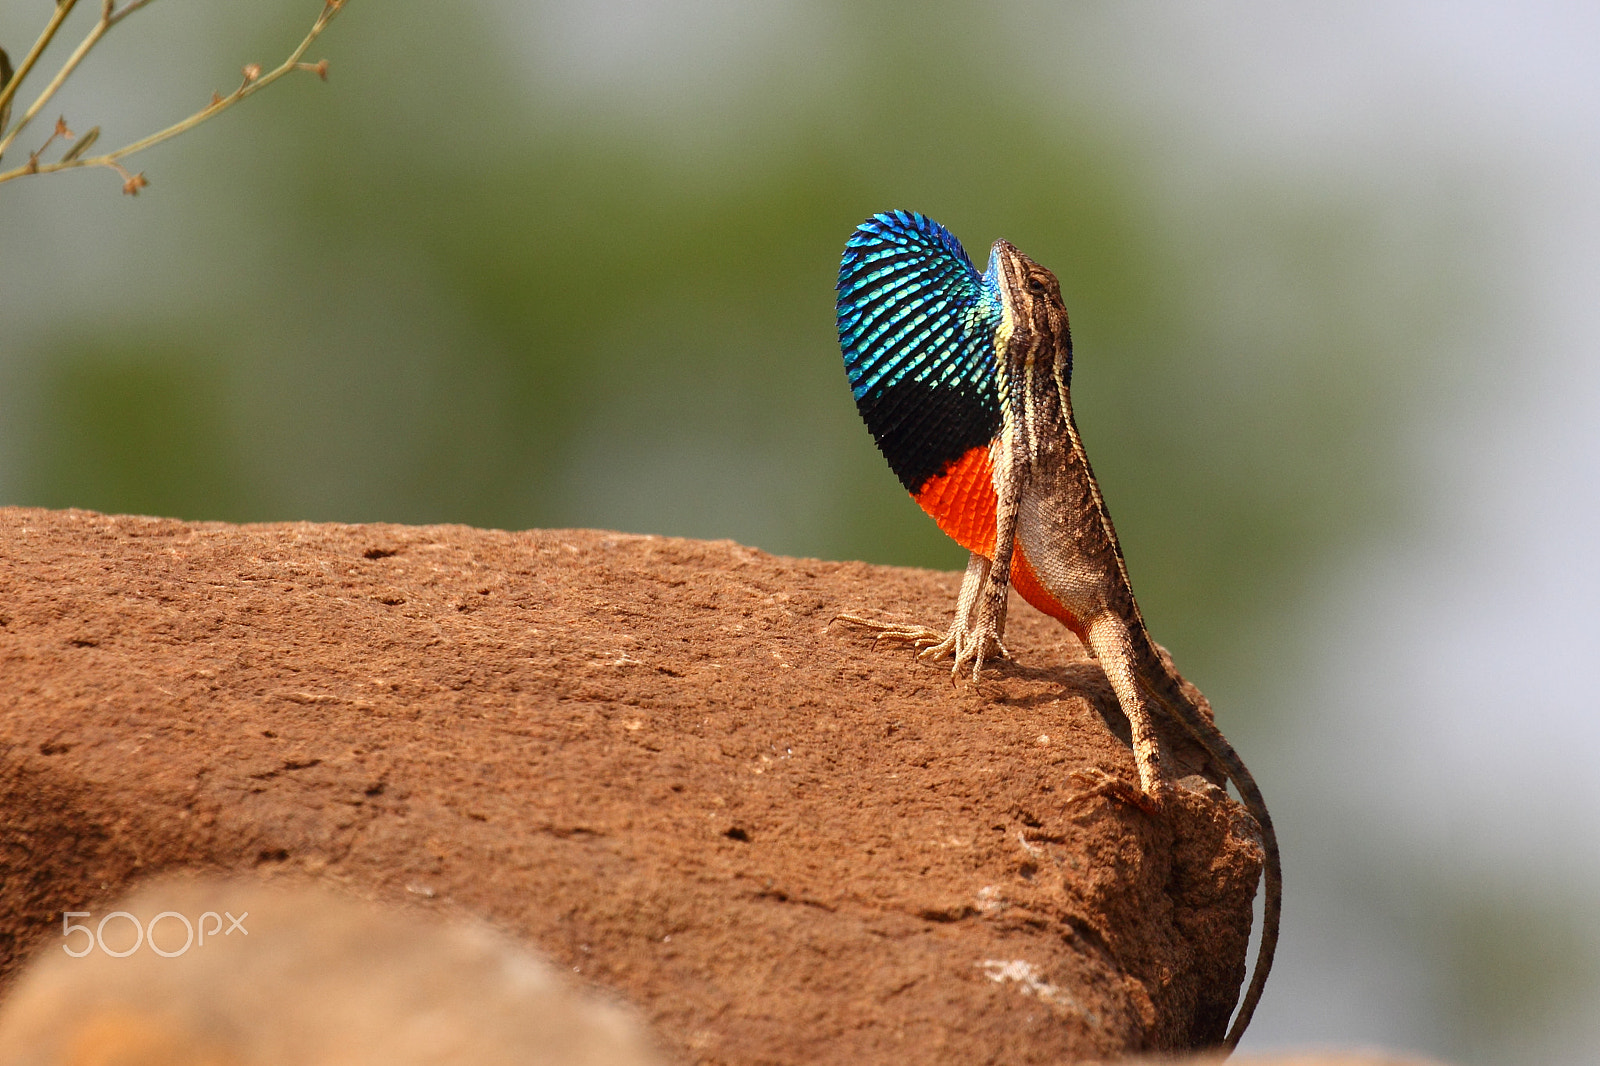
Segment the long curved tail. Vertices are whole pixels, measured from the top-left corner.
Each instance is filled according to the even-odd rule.
[[[1254,971],[1238,1012],[1223,1044],[1231,1053],[1248,1026],[1259,1001],[1273,961],[1278,939],[1282,897],[1282,876],[1277,837],[1263,797],[1245,763],[1214,724],[1209,703],[1195,687],[1182,679],[1166,650],[1152,639],[1148,640],[1160,666],[1153,663],[1139,673],[1152,694],[1222,768],[1239,793],[1247,809],[1259,825],[1264,851],[1265,894],[1262,932]]]

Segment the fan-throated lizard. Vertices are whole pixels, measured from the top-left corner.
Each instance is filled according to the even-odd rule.
[[[1282,884],[1277,841],[1265,803],[1248,769],[1214,724],[1203,696],[1185,682],[1147,631],[1133,594],[1118,540],[1077,431],[1070,402],[1072,348],[1067,315],[1056,277],[1003,239],[994,243],[986,273],[979,274],[956,238],[939,224],[912,211],[878,213],[858,227],[846,245],[838,277],[837,320],[845,366],[861,416],[902,484],[947,534],[971,552],[952,623],[946,633],[841,614],[838,619],[874,628],[881,638],[914,644],[924,659],[954,658],[953,678],[968,670],[976,682],[985,662],[1002,656],[1009,585],[1031,604],[1070,629],[1103,667],[1130,726],[1142,794],[1122,785],[1130,800],[1155,811],[1170,788],[1154,723],[1162,717],[1180,724],[1232,781],[1261,831],[1265,855],[1264,922],[1254,974],[1224,1046],[1233,1049],[1252,1017],[1269,972],[1278,936]]]

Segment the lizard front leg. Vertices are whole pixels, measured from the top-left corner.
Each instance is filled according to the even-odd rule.
[[[964,641],[956,647],[952,675],[959,676],[970,662],[974,682],[978,681],[985,658],[1009,657],[1002,643],[1007,611],[1011,569],[1026,462],[1020,459],[1014,430],[1004,431],[992,450],[993,475],[997,499],[994,555],[975,605],[976,616]]]

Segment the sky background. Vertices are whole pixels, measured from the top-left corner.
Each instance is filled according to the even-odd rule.
[[[947,224],[976,256],[1002,235],[1060,275],[1076,336],[1074,404],[1152,629],[1211,700],[1272,805],[1287,869],[1283,942],[1246,1048],[1385,1046],[1469,1064],[1590,1064],[1600,1057],[1600,730],[1592,679],[1600,616],[1600,10],[1576,3],[764,3],[610,0],[462,5],[354,0],[309,57],[330,59],[333,80],[291,79],[135,162],[152,184],[133,200],[102,172],[36,178],[0,186],[0,503],[166,514],[192,519],[459,522],[504,528],[583,526],[737,540],[781,553],[956,569],[964,559],[904,496],[854,414],[833,334],[832,284],[844,238],[870,212],[913,207]],[[176,119],[236,84],[244,62],[276,63],[315,17],[315,0],[249,5],[162,0],[118,27],[50,110],[115,146]],[[42,21],[40,4],[0,6],[0,45],[19,58]]]

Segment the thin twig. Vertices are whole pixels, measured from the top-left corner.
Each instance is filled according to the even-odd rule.
[[[128,15],[152,2],[152,0],[132,0],[122,9],[109,16],[109,20],[112,25],[127,17]]]
[[[58,137],[69,140],[73,139],[76,135],[67,127],[64,117],[60,117],[51,133],[40,147],[30,154],[29,166],[36,167],[38,158]]]
[[[0,183],[33,174],[43,174],[84,167],[105,167],[115,170],[124,180],[124,193],[135,194],[148,183],[142,173],[132,175],[119,161],[185,132],[295,70],[312,70],[327,80],[327,61],[312,64],[301,61],[305,53],[345,4],[347,0],[324,0],[324,8],[305,37],[285,61],[272,71],[262,74],[259,65],[251,64],[244,67],[242,84],[227,96],[215,95],[206,107],[171,126],[110,152],[96,156],[64,158],[54,163],[36,163],[36,156],[29,164],[0,173]],[[20,129],[50,97],[85,54],[111,26],[153,0],[133,0],[120,10],[112,12],[113,0],[105,0],[102,15],[95,28],[24,117],[5,139],[0,141],[0,154],[11,143]]]
[[[33,118],[39,113],[94,46],[104,35],[111,25],[112,0],[104,0],[102,14],[88,34],[62,66],[50,83],[4,137],[0,139],[0,157]]]
[[[0,115],[4,114],[21,83],[27,76],[55,35],[60,26],[76,4],[77,0],[59,0],[48,23],[8,82],[0,90]],[[12,139],[7,137],[0,145],[0,156]],[[0,134],[4,134],[4,129],[0,127]]]

